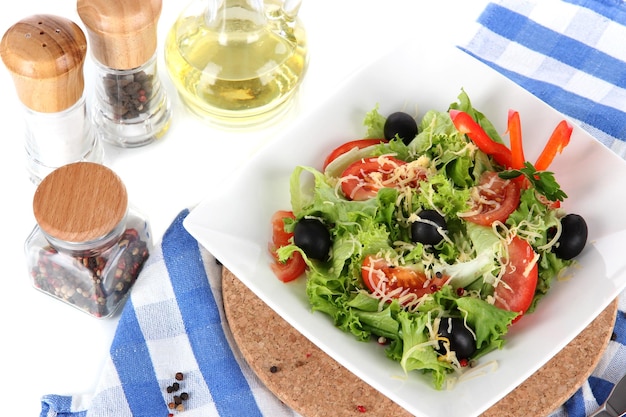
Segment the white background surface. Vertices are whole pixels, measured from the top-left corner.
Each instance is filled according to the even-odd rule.
[[[232,171],[296,117],[313,109],[347,76],[403,41],[428,42],[435,38],[456,45],[463,40],[487,2],[483,0],[379,0],[303,0],[300,16],[307,30],[311,63],[299,94],[297,111],[273,127],[253,132],[227,132],[213,128],[188,114],[182,106],[166,73],[162,51],[165,35],[187,1],[163,0],[163,10],[159,24],[159,72],[173,106],[174,115],[171,129],[163,139],[146,147],[135,149],[106,148],[105,164],[114,169],[126,184],[132,203],[148,215],[157,241],[178,212],[199,202]],[[5,394],[11,415],[36,416],[40,411],[40,397],[45,394],[88,394],[94,391],[115,330],[116,319],[98,320],[35,290],[30,283],[23,253],[23,242],[35,224],[32,212],[32,197],[35,187],[26,176],[24,160],[22,109],[8,71],[3,64],[0,69],[0,186],[2,191],[0,254],[3,270],[0,297],[0,319],[2,323],[2,354],[0,358],[0,389]],[[76,12],[76,3],[68,0],[25,0],[6,3],[0,17],[0,31],[3,35],[13,23],[33,14],[54,14],[71,19],[85,30]],[[86,95],[90,100],[93,68],[90,55],[85,63]],[[424,60],[437,59],[432,56],[423,56]]]

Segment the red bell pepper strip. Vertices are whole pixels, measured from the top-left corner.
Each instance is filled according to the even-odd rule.
[[[543,171],[547,169],[552,162],[557,153],[561,153],[564,147],[566,147],[570,140],[573,128],[567,121],[562,120],[554,130],[546,145],[534,165],[535,169],[538,171]]]
[[[511,151],[504,145],[491,139],[481,126],[467,113],[454,109],[450,109],[449,113],[453,123],[459,132],[467,135],[479,149],[488,155],[492,156],[497,163],[508,168],[511,167],[512,161]]]
[[[526,160],[524,154],[522,142],[522,135],[520,117],[518,112],[513,110],[509,110],[508,117],[508,125],[507,129],[509,134],[511,155],[511,168],[515,169],[519,169],[523,168]]]

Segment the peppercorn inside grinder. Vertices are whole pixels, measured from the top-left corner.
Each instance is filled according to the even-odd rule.
[[[103,140],[114,145],[124,147],[137,147],[149,144],[166,134],[171,122],[171,107],[167,96],[158,76],[157,65],[157,24],[162,8],[162,0],[77,0],[77,11],[86,28],[96,69],[95,98],[91,109],[93,122],[101,132]]]
[[[18,97],[24,107],[26,166],[31,181],[37,184],[54,169],[69,163],[80,161],[103,162],[103,149],[86,113],[83,67],[87,49],[86,38],[80,27],[70,20],[52,15],[39,14],[28,17],[16,23],[5,32],[0,43],[0,54],[5,65],[11,73]]]
[[[36,189],[33,200],[33,211],[37,224],[26,240],[24,246],[27,264],[34,287],[97,318],[109,317],[122,305],[148,257],[152,242],[149,222],[145,216],[129,205],[126,188],[119,177],[110,169],[103,165],[87,162],[77,162],[59,168],[47,176]]]

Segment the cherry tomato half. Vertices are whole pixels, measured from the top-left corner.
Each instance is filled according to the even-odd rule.
[[[536,260],[536,254],[528,242],[516,236],[515,236],[507,246],[508,256],[508,262],[500,283],[496,286],[494,295],[495,299],[495,306],[506,310],[520,313],[514,321],[516,321],[527,311],[531,304],[535,294],[538,278],[538,266]]]
[[[280,210],[273,214],[271,219],[272,229],[272,241],[269,243],[268,248],[274,260],[270,267],[279,280],[286,282],[293,281],[305,272],[306,264],[302,256],[299,252],[294,252],[290,258],[285,262],[279,262],[276,251],[277,249],[290,243],[290,239],[293,237],[293,233],[289,233],[284,230],[284,218],[296,219],[292,211]]]
[[[391,156],[382,156],[363,159],[354,162],[345,169],[341,176],[341,187],[344,194],[348,199],[360,201],[369,199],[375,197],[381,188],[398,188],[406,186],[416,187],[419,180],[426,178],[426,172],[423,168],[407,169],[407,163]]]
[[[472,207],[469,213],[476,213],[471,215],[459,215],[464,219],[473,223],[486,226],[490,226],[493,222],[498,221],[505,222],[509,215],[518,207],[520,199],[520,189],[518,184],[514,181],[502,179],[496,172],[491,171],[487,171],[482,174],[478,184],[472,192]]]
[[[365,285],[372,294],[378,298],[384,298],[388,297],[397,298],[401,304],[406,304],[416,300],[426,294],[430,294],[439,290],[449,278],[445,276],[439,276],[429,279],[426,276],[422,271],[416,270],[409,267],[404,267],[391,265],[382,258],[375,257],[370,255],[365,257],[361,269],[362,278]]]
[[[334,149],[326,158],[323,165],[323,170],[325,170],[328,165],[337,158],[355,148],[360,149],[386,142],[388,141],[384,139],[358,139],[351,141],[347,142]]]

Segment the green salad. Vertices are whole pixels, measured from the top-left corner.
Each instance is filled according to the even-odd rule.
[[[529,162],[524,158],[519,114],[511,110],[508,115],[508,146],[489,120],[473,106],[464,90],[446,111],[430,110],[418,120],[403,111],[384,116],[377,107],[364,116],[365,136],[337,147],[319,167],[296,166],[290,178],[291,207],[276,213],[272,219],[273,233],[270,250],[276,261],[271,265],[279,280],[306,279],[306,291],[312,310],[327,313],[336,327],[352,334],[358,341],[382,343],[387,357],[399,362],[405,372],[416,370],[431,376],[437,390],[480,361],[481,356],[504,345],[506,333],[515,322],[534,310],[539,300],[547,293],[553,280],[575,261],[587,241],[587,226],[581,215],[564,213],[559,204],[567,197],[547,167],[569,142],[572,129],[565,121],[556,127],[536,163]]]

